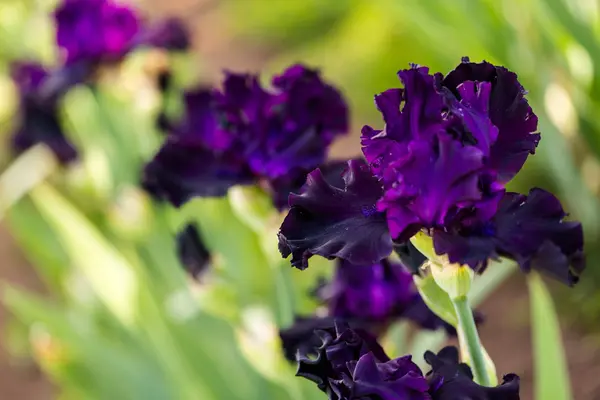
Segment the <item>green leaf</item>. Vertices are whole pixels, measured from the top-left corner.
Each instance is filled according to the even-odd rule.
[[[133,268],[127,261],[87,219],[70,203],[49,185],[43,184],[35,188],[31,193],[31,197],[40,212],[54,230],[75,267],[80,270],[96,293],[111,311],[115,313],[123,323],[129,324],[133,323],[135,318],[136,298],[138,288]]]
[[[568,400],[572,399],[569,375],[561,335],[559,323],[550,294],[541,277],[535,273],[531,273],[528,280],[531,305],[532,327],[532,337],[534,356],[535,384],[534,389],[536,399]]]

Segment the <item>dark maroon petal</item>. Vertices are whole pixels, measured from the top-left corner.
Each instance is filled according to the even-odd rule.
[[[446,76],[442,82],[443,86],[451,90],[457,97],[461,98],[458,87],[466,81],[481,82],[488,82],[492,85],[489,105],[491,122],[499,129],[498,138],[491,148],[491,154],[488,163],[489,167],[498,172],[499,178],[502,182],[507,182],[520,170],[529,154],[533,154],[540,139],[540,135],[536,133],[537,129],[537,118],[525,98],[525,91],[517,79],[517,75],[503,67],[498,67],[486,62],[474,63],[465,58],[460,65]]]
[[[459,362],[458,350],[454,347],[444,347],[437,355],[429,351],[425,353],[424,357],[427,363],[433,368],[427,375],[430,387],[431,400],[519,400],[519,377],[514,374],[504,375],[502,384],[495,387],[487,387],[481,386],[473,381],[473,376],[469,367],[467,364]]]
[[[541,189],[535,188],[530,191],[528,196],[515,193],[507,193],[500,203],[498,211],[492,220],[473,227],[434,233],[434,246],[438,254],[447,254],[451,262],[465,263],[477,268],[485,265],[488,259],[501,256],[511,258],[518,262],[524,273],[534,269],[547,274],[570,286],[578,282],[578,275],[584,270],[583,245],[583,233],[581,223],[563,220],[566,215],[558,199],[550,193]]]
[[[210,261],[210,254],[203,241],[198,228],[196,224],[191,223],[186,225],[184,229],[178,234],[176,239],[177,249],[177,254],[180,261],[186,270],[193,278],[198,279],[205,272],[209,265]]]
[[[64,53],[66,64],[76,63],[83,61],[97,62],[118,60],[130,50],[141,27],[141,21],[133,9],[110,0],[63,0],[54,13],[56,25],[56,40],[58,45]]]
[[[291,208],[282,225],[279,234],[279,249],[283,257],[292,256],[292,265],[300,269],[305,269],[308,265],[308,259],[314,254],[329,258],[340,258],[356,264],[375,263],[391,253],[392,243],[387,228],[384,214],[376,211],[375,203],[381,195],[381,188],[377,179],[372,176],[368,167],[363,161],[351,160],[348,164],[348,169],[344,174],[345,188],[336,187],[327,182],[319,169],[309,173],[306,185],[302,193],[289,195]]]

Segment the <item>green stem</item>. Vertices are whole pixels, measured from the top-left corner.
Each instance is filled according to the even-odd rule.
[[[467,298],[465,296],[452,300],[458,319],[458,326],[459,336],[462,336],[461,346],[465,346],[468,353],[469,359],[474,376],[474,380],[481,385],[486,386],[491,386],[491,380],[487,372],[485,358],[474,319],[472,311]]]

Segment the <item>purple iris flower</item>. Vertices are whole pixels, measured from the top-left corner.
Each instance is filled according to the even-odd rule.
[[[415,323],[421,328],[429,330],[444,329],[449,335],[456,336],[456,330],[449,324],[445,322],[429,309],[418,292],[413,282],[413,276],[404,265],[385,259],[372,265],[355,265],[343,260],[338,260],[336,270],[331,281],[320,285],[316,292],[317,297],[327,305],[329,316],[351,322],[354,326],[358,326],[377,336],[388,328],[390,324],[399,319],[409,320]],[[478,323],[484,318],[477,312],[475,316]]]
[[[363,331],[351,328],[345,323],[335,321],[334,326],[315,330],[314,340],[315,348],[301,348],[297,353],[298,369],[297,375],[313,381],[332,400],[483,400],[519,400],[519,377],[513,374],[505,375],[502,384],[496,387],[484,387],[475,383],[470,369],[466,364],[459,363],[458,350],[454,347],[445,347],[437,355],[429,351],[425,353],[425,359],[432,369],[425,377],[409,355],[391,360],[373,338]]]
[[[55,12],[56,30],[56,40],[58,45],[63,51],[66,64],[83,62],[88,63],[95,63],[103,61],[113,61],[118,60],[131,50],[135,38],[141,29],[141,20],[133,9],[112,0],[64,0]]]
[[[362,142],[366,163],[352,161],[344,175],[344,183],[333,184],[326,181],[318,169],[310,173],[306,185],[300,193],[290,195],[290,210],[279,232],[280,251],[284,257],[292,254],[292,265],[304,270],[311,255],[342,259],[355,264],[373,264],[387,257],[395,246],[400,246],[421,230],[432,236],[436,254],[447,254],[451,262],[468,264],[481,273],[491,258],[506,257],[516,260],[525,272],[538,269],[572,286],[584,267],[582,229],[580,223],[564,221],[566,215],[555,196],[540,189],[533,189],[529,196],[506,192],[505,185],[522,167],[528,155],[533,153],[539,141],[536,117],[524,96],[525,92],[514,73],[486,62],[474,64],[465,58],[459,66],[445,77],[438,73],[431,75],[427,68],[415,66],[397,73],[405,88],[388,90],[374,98],[385,122],[384,129],[362,128]]]
[[[136,40],[136,44],[150,46],[150,47],[163,49],[171,51],[185,51],[189,49],[191,45],[191,35],[185,23],[180,19],[172,17],[157,21],[150,25],[137,36]]]
[[[280,208],[287,206],[287,196],[291,191],[300,189],[305,181],[306,174],[321,164],[334,181],[338,181],[344,166],[339,163],[325,164],[327,150],[333,139],[347,131],[347,108],[339,92],[322,80],[317,72],[300,65],[294,65],[272,80],[274,90],[268,91],[261,86],[257,76],[241,74],[227,73],[221,90],[201,89],[185,93],[185,111],[183,119],[177,123],[168,125],[170,130],[166,142],[145,169],[144,186],[157,197],[166,199],[178,206],[195,196],[224,196],[230,186],[259,183],[273,195],[274,203]]]
[[[12,146],[15,153],[20,153],[39,143],[43,143],[51,149],[61,163],[65,164],[77,159],[77,152],[75,148],[67,139],[60,123],[59,110],[60,93],[46,93],[45,89],[50,75],[49,71],[41,65],[36,63],[19,63],[12,66],[12,77],[19,91],[20,103],[17,119],[16,128],[12,136]]]
[[[363,331],[350,329],[347,324],[337,321],[334,327],[315,331],[320,339],[320,346],[314,349],[307,354],[300,351],[298,355],[298,368],[297,375],[313,381],[332,400],[354,399],[391,400],[403,399],[416,400],[424,400],[428,398],[427,393],[429,386],[421,371],[411,360],[410,356],[390,360],[381,347],[370,335]]]

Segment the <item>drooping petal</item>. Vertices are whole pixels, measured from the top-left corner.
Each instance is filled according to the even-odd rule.
[[[158,200],[167,200],[177,207],[182,205],[191,198],[195,196],[214,197],[224,196],[229,188],[238,184],[250,184],[254,179],[253,175],[235,160],[227,157],[217,155],[206,148],[204,144],[188,138],[171,137],[163,146],[150,163],[145,166],[142,182],[144,188]]]
[[[418,366],[412,362],[411,356],[405,356],[383,363],[378,363],[372,353],[367,353],[360,358],[354,367],[351,384],[352,388],[350,399],[405,400],[429,400],[428,390],[429,385]]]
[[[451,90],[460,99],[459,86],[467,81],[492,83],[489,105],[491,122],[498,128],[498,138],[491,148],[491,152],[488,164],[491,169],[497,171],[499,179],[503,182],[508,182],[522,167],[529,154],[533,154],[541,137],[537,132],[537,118],[525,98],[525,91],[519,82],[516,74],[503,67],[495,66],[486,62],[474,63],[465,58],[461,64],[447,75],[442,82],[443,86]]]
[[[481,386],[473,381],[473,376],[469,367],[467,364],[459,362],[458,350],[454,347],[444,347],[437,355],[429,351],[424,354],[425,361],[433,368],[427,375],[430,385],[430,393],[433,400],[519,400],[519,377],[514,374],[508,374],[503,377],[503,383],[496,387],[487,387]]]
[[[294,321],[293,325],[280,331],[280,336],[285,357],[290,361],[296,361],[297,354],[309,355],[315,353],[317,348],[321,345],[321,339],[314,331],[330,328],[334,325],[334,317],[323,317],[313,316],[305,317],[297,316]]]
[[[272,179],[267,180],[267,185],[272,197],[274,206],[280,210],[285,209],[289,207],[289,196],[293,193],[300,193],[306,182],[309,171],[300,169],[297,172],[289,171],[287,175]],[[342,176],[348,165],[346,160],[332,160],[324,163],[319,168],[326,181],[331,185],[337,187],[343,187],[344,184]]]
[[[545,190],[533,188],[527,196],[515,193],[507,193],[500,203],[498,211],[492,220],[467,229],[462,228],[452,231],[434,233],[434,246],[438,254],[447,254],[451,262],[468,264],[476,269],[484,266],[488,259],[502,256],[516,260],[524,272],[534,269],[547,274],[570,286],[578,282],[578,276],[584,268],[583,247],[583,232],[581,224],[577,222],[564,220],[566,214],[557,198]]]
[[[329,258],[340,258],[356,264],[374,263],[389,255],[392,249],[392,242],[387,229],[384,214],[376,211],[375,203],[381,195],[381,187],[377,179],[373,177],[366,163],[358,160],[350,160],[344,175],[345,188],[336,187],[327,182],[320,170],[309,173],[306,185],[302,193],[290,195],[290,210],[281,227],[279,234],[279,249],[283,257],[292,256],[292,265],[300,269],[305,269],[308,265],[308,259],[314,254]]]

